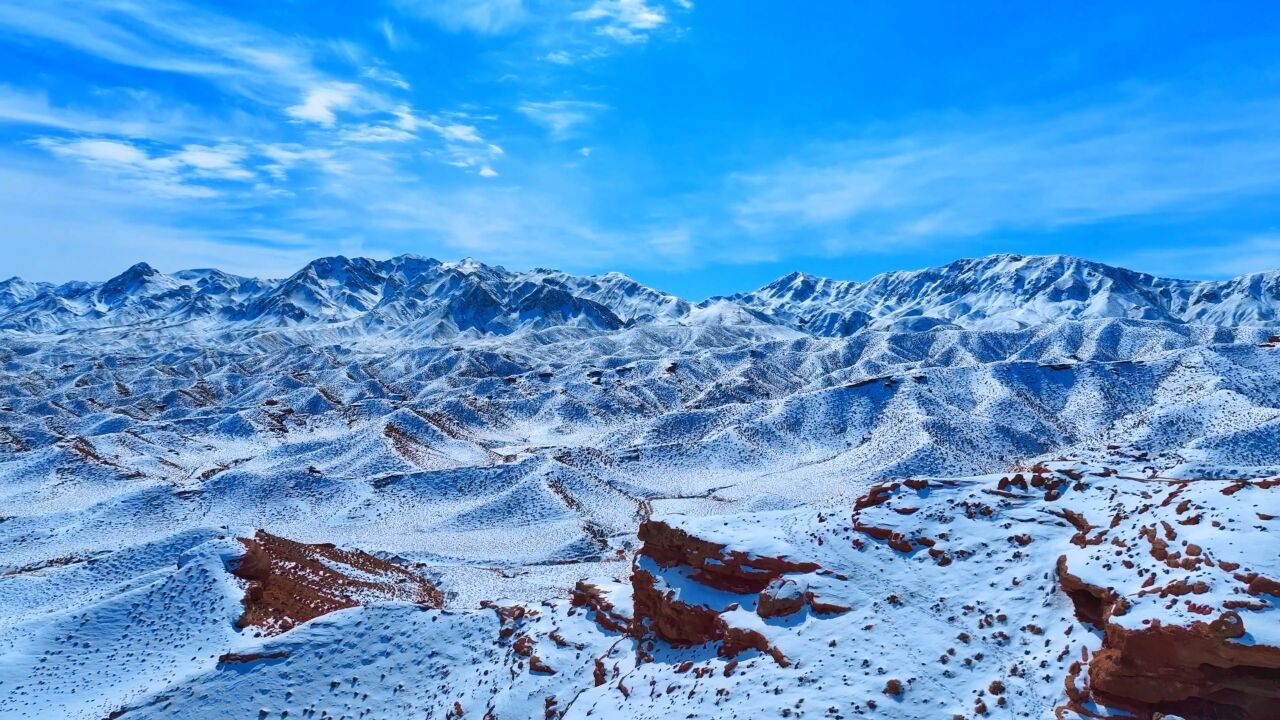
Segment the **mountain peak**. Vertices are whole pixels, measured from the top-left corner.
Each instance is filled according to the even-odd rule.
[[[129,276],[127,277],[143,278],[161,274],[146,261],[136,263],[128,268],[120,277]]]

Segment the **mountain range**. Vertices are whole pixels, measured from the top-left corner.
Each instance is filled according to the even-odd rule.
[[[242,278],[217,270],[187,270],[167,275],[142,262],[106,282],[37,283],[15,278],[0,282],[0,328],[41,334],[107,328],[157,329],[190,326],[241,329],[347,328],[353,332],[388,332],[437,338],[460,334],[497,335],[559,327],[605,332],[645,324],[699,325],[730,322],[775,326],[822,337],[847,337],[863,329],[917,331],[938,327],[1002,330],[1023,328],[1053,320],[1117,318],[1233,326],[1275,324],[1280,307],[1280,271],[1257,273],[1219,282],[1166,279],[1069,256],[995,255],[918,271],[885,273],[863,282],[839,281],[794,272],[752,292],[691,302],[644,286],[623,275],[576,276],[545,269],[511,272],[470,260],[449,263],[405,254],[388,260],[336,257],[317,259],[283,280]]]

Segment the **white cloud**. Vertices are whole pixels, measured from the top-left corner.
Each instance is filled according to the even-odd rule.
[[[145,3],[97,2],[90,0],[66,0],[56,3],[33,0],[10,0],[0,5],[0,26],[23,35],[56,42],[114,63],[153,70],[199,76],[258,101],[269,102],[318,82],[322,75],[314,69],[306,49],[294,41],[184,3],[158,0]]]
[[[191,169],[196,176],[215,179],[240,181],[253,179],[257,176],[242,165],[248,154],[242,146],[227,143],[215,146],[188,145],[178,152],[168,156],[169,160]]]
[[[650,4],[645,0],[595,0],[590,7],[570,14],[571,19],[596,24],[596,32],[621,42],[631,44],[645,41],[648,37],[648,33],[667,23],[669,19],[662,7]]]
[[[523,102],[516,109],[532,121],[548,130],[554,139],[564,139],[572,136],[577,127],[593,120],[595,116],[609,109],[607,105],[595,102],[568,100],[557,100],[541,102]]]
[[[666,259],[685,260],[690,259],[694,249],[691,229],[684,227],[680,227],[655,232],[648,236],[646,240],[649,247],[654,253]]]
[[[7,85],[0,85],[0,123],[30,125],[76,132],[107,133],[122,135],[142,135],[148,126],[147,121],[140,119],[103,117],[98,114],[53,106],[44,92],[29,91]]]
[[[394,24],[388,19],[384,18],[378,25],[378,28],[382,33],[388,47],[393,50],[399,49],[401,42],[400,36]]]
[[[186,183],[181,176],[178,163],[173,158],[153,157],[142,149],[128,142],[95,139],[64,140],[53,138],[39,138],[34,142],[39,146],[58,156],[69,158],[108,174],[152,196],[171,197],[204,198],[216,196],[217,191],[203,185]]]
[[[406,91],[411,89],[411,85],[398,73],[385,67],[375,66],[366,68],[362,71],[361,76]]]
[[[365,124],[342,131],[340,138],[345,141],[359,143],[372,143],[405,142],[417,139],[416,135],[400,128],[383,125],[369,125]]]
[[[442,125],[437,127],[437,131],[444,139],[455,142],[476,143],[482,143],[483,139],[478,134],[477,130],[473,125],[455,124]]]
[[[949,120],[948,125],[801,147],[790,160],[733,177],[730,190],[740,194],[731,212],[740,227],[761,236],[779,232],[792,238],[798,227],[826,238],[826,251],[837,253],[896,242],[972,236],[1002,230],[1046,230],[1144,214],[1213,206],[1249,195],[1280,190],[1280,145],[1272,130],[1280,119],[1280,104],[1175,112],[1148,99],[1066,112],[988,116]]]
[[[345,63],[365,66],[358,74],[367,80],[396,89],[410,89],[403,77],[371,58],[363,47],[342,39],[321,41],[278,33],[175,0],[150,0],[146,3],[67,0],[55,3],[32,0],[11,0],[0,4],[0,30],[59,44],[111,63],[197,77],[226,92],[281,111],[295,120],[332,127],[338,123],[338,111],[363,115],[385,111],[389,104],[376,92],[354,80],[343,81],[318,68],[313,53],[326,50]],[[8,113],[16,123],[20,109],[27,121],[38,120],[51,126],[73,122],[67,110],[57,114],[40,111],[39,98],[28,98]],[[130,126],[160,124],[147,121],[154,107],[125,117]],[[148,137],[146,132],[114,133]],[[99,127],[93,132],[112,132],[111,128]]]
[[[403,105],[392,111],[396,118],[395,127],[402,132],[412,133],[421,130],[430,131],[446,142],[440,150],[428,150],[427,155],[439,158],[448,165],[461,168],[472,168],[481,167],[480,174],[487,177],[497,176],[490,163],[504,153],[501,147],[486,141],[481,135],[478,128],[467,121],[473,117],[465,113],[446,113],[442,115],[423,118],[417,117],[409,106]],[[491,176],[483,172],[487,168]]]
[[[481,177],[490,178],[499,176],[498,174],[493,168],[488,165],[484,165],[478,172]]]
[[[194,181],[207,180],[243,182],[257,179],[257,174],[244,166],[249,152],[237,144],[205,145],[187,145],[173,152],[152,154],[131,142],[107,139],[64,139],[44,137],[36,139],[34,143],[57,156],[69,158],[112,175],[142,188],[155,195],[171,197],[214,197],[219,191]]]
[[[6,218],[6,269],[29,279],[50,281],[105,280],[137,261],[145,260],[168,272],[193,267],[217,267],[234,273],[270,277],[285,277],[312,259],[341,248],[341,240],[316,240],[301,234],[290,237],[273,230],[249,227],[230,230],[217,224],[216,218],[225,212],[217,198],[200,200],[201,206],[212,204],[207,221],[187,225],[179,222],[183,199],[138,195],[134,190],[72,166],[34,168],[8,155],[0,163],[0,185],[7,190],[0,195],[0,215]],[[386,254],[378,246],[360,249],[367,254]]]
[[[307,89],[303,102],[286,108],[286,113],[296,119],[314,122],[326,127],[332,127],[336,121],[334,110],[349,108],[355,101],[360,88],[352,83],[338,82],[330,82]]]
[[[468,31],[483,35],[494,35],[508,32],[525,22],[528,16],[522,0],[398,0],[398,4],[403,10],[432,21],[451,32]]]

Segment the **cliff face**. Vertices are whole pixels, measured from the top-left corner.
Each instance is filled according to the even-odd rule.
[[[1158,712],[1176,713],[1196,717],[1258,719],[1274,717],[1275,708],[1280,705],[1280,647],[1249,644],[1244,620],[1235,610],[1225,610],[1212,621],[1194,621],[1185,626],[1165,624],[1154,618],[1144,628],[1132,629],[1112,620],[1125,613],[1128,605],[1110,589],[1090,585],[1068,572],[1065,556],[1058,559],[1058,586],[1071,600],[1078,619],[1105,631],[1103,643],[1088,662],[1089,694],[1096,702],[1148,715]],[[1197,611],[1210,615],[1213,611],[1206,606]]]
[[[1140,630],[1130,630],[1116,624],[1108,625],[1102,649],[1094,654],[1088,666],[1093,697],[1104,703],[1141,712],[1163,711],[1194,717],[1213,717],[1258,720],[1274,718],[1280,703],[1280,647],[1242,644],[1247,631],[1238,614],[1228,611],[1211,622],[1197,622],[1185,627],[1157,625]]]

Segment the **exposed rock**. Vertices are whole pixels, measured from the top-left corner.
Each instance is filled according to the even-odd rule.
[[[819,600],[811,589],[790,578],[779,578],[771,582],[758,596],[756,610],[758,615],[764,618],[790,615],[800,611],[807,605],[813,612],[821,614],[834,614],[850,611],[849,607]]]
[[[218,664],[246,663],[260,660],[273,659],[285,659],[291,655],[285,651],[272,651],[274,652],[254,653],[241,654],[239,653],[227,653],[218,657]]]
[[[372,602],[394,600],[413,602],[432,608],[443,607],[443,595],[431,582],[401,566],[357,550],[342,550],[330,544],[304,544],[258,530],[253,539],[240,538],[246,551],[231,572],[247,582],[243,601],[244,611],[236,623],[240,628],[255,626],[270,636],[286,631],[299,624],[338,610]]]
[[[750,555],[737,550],[727,550],[722,545],[694,537],[661,521],[649,519],[640,525],[638,534],[644,545],[641,551],[663,567],[683,565],[694,569],[693,579],[707,586],[735,593],[759,593],[772,581],[785,573],[804,573],[820,569],[816,563],[794,561],[780,557],[766,557]]]
[[[633,596],[636,624],[634,632],[641,636],[646,629],[669,644],[679,647],[721,641],[725,638],[726,625],[718,612],[702,606],[686,603],[673,599],[670,594],[661,591],[656,587],[657,579],[644,569],[635,568],[632,574]]]
[[[1240,718],[1244,720],[1261,720],[1275,717],[1275,709],[1280,706],[1280,648],[1232,642],[1245,633],[1243,622],[1235,612],[1227,612],[1212,623],[1195,623],[1189,627],[1157,626],[1132,631],[1115,624],[1108,625],[1102,650],[1096,652],[1088,665],[1092,691],[1097,700],[1141,712],[1175,712],[1194,717]]]
[[[804,607],[806,600],[806,591],[792,579],[780,578],[774,580],[763,590],[759,594],[757,605],[757,613],[764,618],[790,615],[800,611]]]
[[[1280,701],[1280,648],[1231,642],[1245,635],[1244,622],[1235,611],[1224,612],[1214,622],[1196,622],[1187,627],[1163,625],[1158,622],[1136,631],[1108,621],[1123,612],[1126,602],[1111,589],[1089,585],[1068,572],[1065,555],[1057,561],[1059,587],[1071,598],[1078,619],[1106,631],[1102,647],[1088,663],[1091,697],[1104,704],[1147,714],[1159,711],[1181,713],[1196,717],[1233,718],[1252,720],[1274,717],[1271,713]],[[1160,592],[1160,596],[1184,594],[1180,592]]]
[[[594,613],[594,619],[596,623],[606,630],[623,633],[629,632],[632,620],[615,611],[613,604],[608,601],[598,586],[589,582],[580,580],[576,584],[570,595],[570,602],[575,607],[582,608]]]
[[[1107,621],[1124,602],[1111,588],[1102,588],[1087,584],[1069,572],[1067,566],[1067,559],[1065,555],[1057,559],[1057,571],[1059,587],[1072,601],[1077,619],[1102,630]]]

